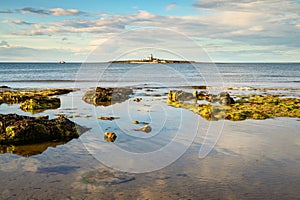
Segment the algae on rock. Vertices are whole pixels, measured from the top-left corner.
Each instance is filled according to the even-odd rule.
[[[225,105],[188,103],[184,102],[174,101],[168,101],[168,105],[169,104],[177,108],[182,108],[190,110],[208,120],[219,120],[224,119],[234,121],[239,121],[249,119],[261,120],[274,117],[285,117],[300,118],[300,99],[296,98],[281,98],[275,95],[248,95],[239,100],[235,100],[235,104],[231,104]]]

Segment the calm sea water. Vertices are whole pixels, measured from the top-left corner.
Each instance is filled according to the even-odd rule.
[[[7,85],[11,87],[85,87],[98,85],[111,86],[116,85],[121,86],[145,84],[158,84],[162,86],[202,85],[214,86],[237,87],[259,87],[300,88],[300,63],[250,63],[209,64],[171,64],[167,65],[147,64],[142,65],[138,64],[117,64],[97,63],[91,64],[69,63],[65,64],[47,63],[0,63],[0,85]]]

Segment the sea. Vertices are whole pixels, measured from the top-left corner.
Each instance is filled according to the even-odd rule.
[[[67,142],[53,142],[23,145],[0,145],[0,199],[300,199],[300,125],[299,118],[272,118],[261,120],[227,121],[229,120],[208,121],[188,110],[172,107],[167,104],[167,94],[170,89],[181,90],[207,89],[215,93],[226,90],[236,99],[240,95],[252,93],[265,94],[274,93],[286,98],[300,98],[300,63],[215,63],[167,64],[127,64],[105,63],[0,63],[0,91],[33,88],[75,88],[74,92],[59,96],[61,103],[60,108],[36,113],[23,112],[18,104],[9,105],[4,103],[0,104],[0,114],[9,114],[13,113],[30,116],[47,116],[51,119],[64,115],[70,120],[89,129],[78,138]],[[108,106],[96,106],[88,104],[82,100],[83,93],[97,86],[104,87],[118,87],[133,86],[134,94],[128,100]],[[114,142],[107,142],[104,137],[104,132],[113,132],[118,136]],[[152,130],[147,133],[139,130],[148,123]],[[115,120],[100,120],[98,116],[114,116]],[[140,97],[140,102],[135,101]]]
[[[153,84],[164,86],[203,85],[210,86],[239,87],[278,88],[300,88],[300,63],[233,63],[217,64],[203,63],[181,64],[124,64],[102,63],[68,63],[64,64],[54,63],[0,63],[0,85],[5,85],[16,88],[22,88],[26,87],[33,88],[66,87],[70,88],[75,87],[83,88],[84,87],[99,85],[104,86],[125,86]]]

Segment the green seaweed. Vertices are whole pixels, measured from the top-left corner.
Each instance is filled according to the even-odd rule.
[[[279,117],[283,117],[300,118],[300,99],[296,98],[285,98],[279,97],[275,95],[253,95],[251,94],[247,96],[244,96],[240,99],[237,100],[235,104],[228,105],[226,106],[214,104],[195,104],[183,102],[175,101],[168,101],[168,104],[173,106],[177,108],[182,108],[190,110],[208,120],[219,120],[224,119],[234,121],[239,121],[248,119],[263,120],[268,118]]]

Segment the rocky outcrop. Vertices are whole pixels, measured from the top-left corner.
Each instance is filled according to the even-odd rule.
[[[56,97],[52,97],[55,95],[59,95],[66,94],[75,90],[71,89],[45,89],[43,90],[26,90],[6,91],[0,92],[0,105],[1,103],[12,104],[20,104],[20,108],[24,111],[33,113],[40,112],[41,112],[47,109],[56,109],[60,107],[60,99]]]
[[[229,95],[229,94],[220,93],[216,98],[225,102],[218,102],[222,105],[212,104],[200,104],[180,102],[167,102],[171,105],[177,108],[182,108],[190,110],[208,120],[224,120],[239,121],[248,119],[252,119],[261,120],[274,117],[285,117],[300,118],[300,98],[281,98],[275,95],[251,95],[245,96],[237,100],[233,105]]]
[[[58,98],[52,98],[41,96],[39,97],[34,97],[33,99],[29,99],[21,103],[20,106],[21,110],[31,112],[37,112],[49,109],[56,109],[60,107],[60,99]]]
[[[50,141],[66,141],[70,140],[74,138],[78,138],[80,134],[87,130],[87,128],[82,127],[69,120],[63,116],[53,119],[49,120],[47,116],[45,117],[35,117],[21,116],[16,114],[12,114],[4,115],[0,114],[0,144],[21,144],[36,143]]]
[[[98,87],[94,89],[87,91],[84,95],[82,99],[87,103],[92,104],[96,106],[102,105],[103,106],[107,106],[117,103],[123,102],[130,98],[130,94],[131,96],[133,94],[133,90],[129,88],[106,88]]]

